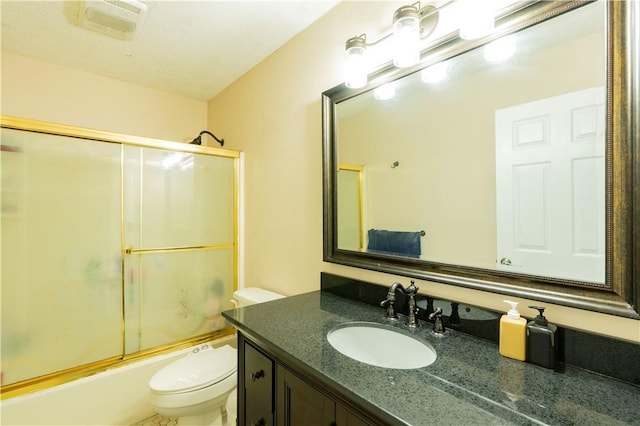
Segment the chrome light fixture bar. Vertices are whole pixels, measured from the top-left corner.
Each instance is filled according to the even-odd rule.
[[[420,62],[421,41],[431,35],[437,26],[439,19],[439,11],[456,2],[460,2],[461,14],[459,32],[461,38],[468,39],[474,39],[481,38],[489,34],[494,28],[494,11],[490,2],[475,0],[450,0],[437,8],[430,5],[421,7],[420,2],[398,8],[394,13],[392,31],[373,42],[367,43],[366,34],[359,35],[348,39],[345,45],[345,67],[344,71],[345,85],[350,88],[360,88],[367,85],[370,64],[367,55],[367,48],[378,44],[392,37],[393,49],[393,63],[396,67],[403,68],[410,67]]]

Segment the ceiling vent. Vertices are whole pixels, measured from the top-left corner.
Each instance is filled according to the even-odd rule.
[[[123,40],[131,40],[134,34],[140,27],[143,21],[148,7],[140,1],[134,0],[84,0],[80,2],[78,17],[78,25],[82,27],[114,37]]]

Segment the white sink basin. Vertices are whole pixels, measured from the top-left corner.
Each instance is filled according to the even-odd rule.
[[[328,332],[327,339],[334,348],[346,356],[361,362],[379,367],[397,369],[412,369],[425,367],[435,362],[437,355],[435,349],[427,342],[402,333],[393,328],[381,324],[364,322],[343,323]]]

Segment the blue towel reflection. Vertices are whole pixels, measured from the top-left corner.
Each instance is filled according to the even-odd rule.
[[[368,244],[367,249],[369,252],[376,253],[407,257],[419,258],[421,254],[421,232],[412,232],[394,231],[370,229],[368,232]]]

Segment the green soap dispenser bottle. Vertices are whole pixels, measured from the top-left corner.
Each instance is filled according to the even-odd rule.
[[[550,369],[554,369],[556,365],[557,353],[557,340],[556,335],[557,327],[549,323],[544,314],[545,307],[533,306],[529,306],[529,308],[540,311],[533,321],[528,322],[526,331],[527,343],[527,351],[526,360],[534,364]]]

